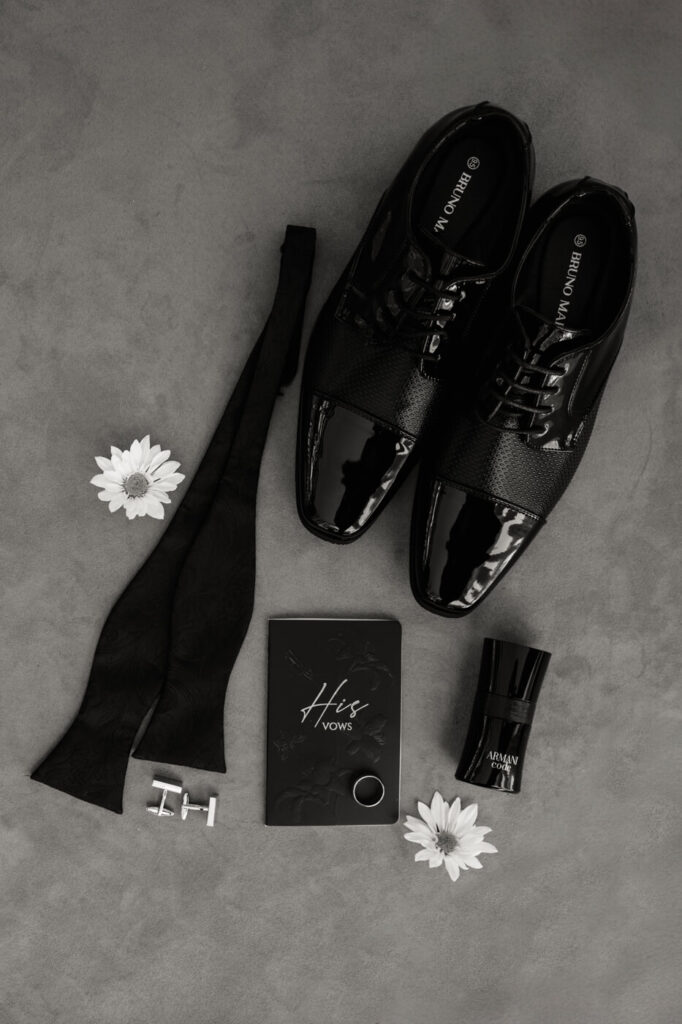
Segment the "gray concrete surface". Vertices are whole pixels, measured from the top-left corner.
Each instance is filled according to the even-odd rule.
[[[680,608],[679,349],[680,9],[678,3],[418,2],[220,2],[216,0],[5,0],[0,9],[2,500],[0,1021],[4,1024],[457,1024],[673,1024],[682,999],[673,949],[679,920],[679,739]],[[628,336],[580,474],[531,551],[483,609],[457,624],[431,616],[412,601],[406,580],[410,486],[357,546],[341,550],[313,539],[296,520],[292,482],[296,396],[292,391],[277,408],[261,478],[257,609],[227,695],[227,776],[180,772],[190,789],[218,788],[220,827],[156,820],[144,813],[154,765],[131,761],[122,819],[28,781],[29,771],[64,729],[80,699],[96,638],[109,606],[163,528],[156,521],[110,516],[89,484],[94,456],[150,431],[192,472],[270,304],[284,224],[316,225],[320,243],[308,320],[327,294],[385,185],[422,129],[448,109],[485,98],[507,105],[532,125],[538,157],[537,191],[586,171],[625,186],[638,206],[642,269]],[[277,831],[263,825],[265,623],[269,615],[298,614],[395,614],[404,624],[403,811],[435,790],[477,800],[500,853],[456,882],[415,863],[401,828]],[[510,798],[454,783],[482,640],[486,633],[525,640],[555,652],[531,741],[523,794]]]

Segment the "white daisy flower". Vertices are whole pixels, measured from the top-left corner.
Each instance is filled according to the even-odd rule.
[[[169,492],[173,491],[185,478],[184,474],[178,473],[179,462],[169,460],[170,450],[162,450],[160,445],[150,446],[150,438],[148,434],[140,441],[134,440],[127,451],[111,446],[111,458],[94,457],[101,473],[93,477],[90,482],[101,490],[98,494],[99,499],[108,503],[110,512],[114,512],[121,507],[125,508],[127,519],[148,515],[157,519],[164,519],[164,504],[170,503]]]
[[[483,866],[477,857],[482,853],[497,853],[497,848],[482,838],[492,829],[475,825],[479,805],[473,804],[462,810],[459,797],[454,800],[451,806],[444,800],[439,792],[435,792],[430,807],[419,800],[418,807],[421,819],[408,815],[403,825],[411,830],[403,838],[424,847],[415,854],[415,861],[428,861],[430,868],[440,867],[443,863],[452,881],[457,881],[461,870],[479,869]]]

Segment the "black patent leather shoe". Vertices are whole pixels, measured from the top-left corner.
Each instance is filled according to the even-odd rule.
[[[413,514],[411,552],[411,582],[415,597],[425,608],[449,616],[463,616],[481,603],[535,537],[572,478],[587,447],[606,383],[621,345],[632,298],[636,263],[636,231],[633,206],[624,192],[597,180],[587,178],[557,186],[532,206],[515,265],[511,272],[494,345],[500,356],[485,376],[470,410],[456,417],[419,480]]]
[[[532,183],[533,159],[529,129],[505,110],[484,104],[451,112],[425,134],[382,199],[359,246],[319,316],[308,349],[302,382],[297,459],[297,504],[302,523],[320,537],[341,543],[355,540],[369,527],[415,461],[421,437],[443,395],[444,382],[467,376],[466,367],[479,357],[471,337],[471,325],[487,289],[508,265],[517,242]]]

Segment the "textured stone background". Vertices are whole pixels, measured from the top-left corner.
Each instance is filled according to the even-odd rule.
[[[680,664],[679,294],[680,4],[623,2],[220,2],[216,0],[5,0],[0,7],[2,478],[2,615],[0,1021],[6,1024],[410,1024],[431,1021],[507,1024],[668,1024],[678,1019],[681,980],[673,958],[680,849],[674,814],[680,774],[677,687]],[[263,469],[258,523],[259,569],[256,613],[231,682],[227,708],[227,776],[218,778],[220,826],[154,820],[144,812],[154,765],[131,761],[122,819],[28,781],[29,772],[67,725],[80,699],[96,638],[110,604],[158,537],[162,524],[109,515],[88,483],[95,455],[151,430],[192,472],[270,305],[285,222],[316,225],[319,245],[309,321],[330,288],[387,183],[422,130],[448,109],[487,98],[507,106],[532,125],[538,157],[537,191],[586,171],[625,186],[638,207],[642,265],[631,325],[581,471],[533,549],[480,611],[458,623],[434,618],[413,603],[406,578],[410,486],[359,544],[342,550],[313,539],[296,520],[292,483],[296,394],[278,403]],[[399,828],[280,831],[263,828],[265,633],[268,615],[299,613],[396,615],[404,625],[403,810],[435,790],[477,801],[501,853],[456,883],[415,863]],[[525,640],[555,652],[531,740],[523,794],[509,798],[454,782],[453,771],[464,737],[482,639],[486,633]],[[207,789],[216,779],[184,770],[189,789]]]

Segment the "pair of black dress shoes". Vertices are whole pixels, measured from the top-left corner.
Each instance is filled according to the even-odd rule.
[[[507,111],[487,103],[450,112],[424,135],[381,200],[358,247],[319,316],[308,350],[302,383],[297,466],[297,500],[301,521],[317,536],[340,543],[354,541],[369,528],[417,460],[422,460],[411,525],[411,584],[418,603],[448,617],[465,615],[483,600],[537,534],[570,481],[586,449],[603,391],[621,344],[633,292],[636,257],[635,210],[624,191],[589,177],[556,186],[528,208],[535,166],[529,128]]]

